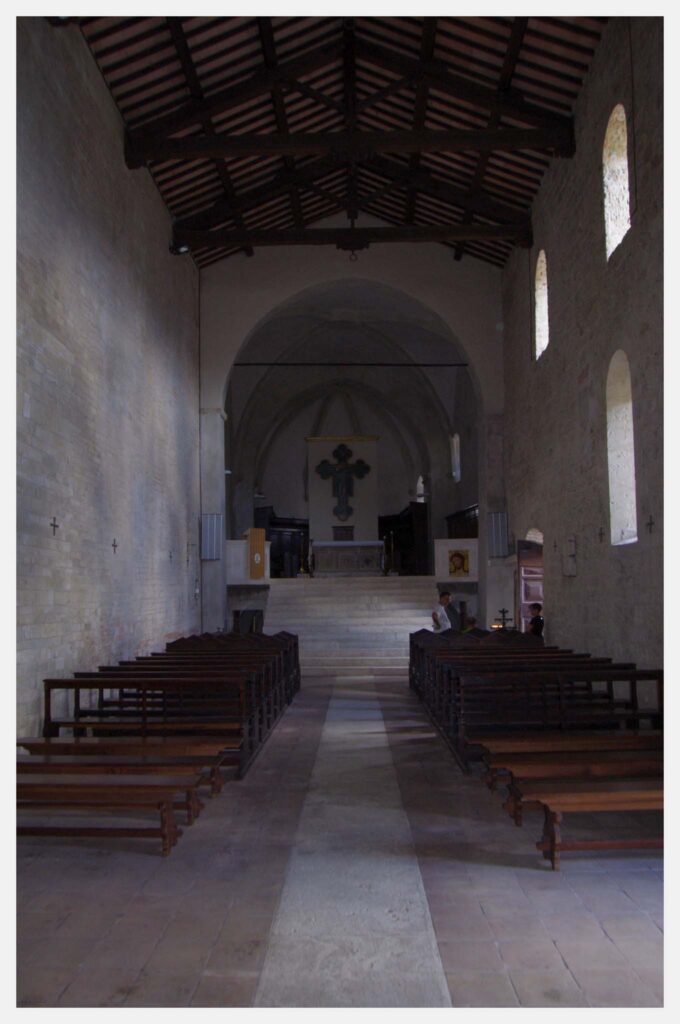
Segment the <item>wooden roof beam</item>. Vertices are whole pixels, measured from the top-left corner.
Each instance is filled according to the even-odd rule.
[[[574,151],[572,124],[567,123],[544,128],[487,128],[475,130],[358,132],[350,131],[323,133],[218,134],[211,136],[200,135],[133,144],[126,146],[126,160],[129,167],[134,168],[152,162],[242,157],[247,156],[295,156],[333,154],[344,160],[365,160],[377,153],[395,153],[485,151],[546,150],[557,156],[572,156]]]
[[[183,29],[181,18],[175,17],[168,17],[167,22],[171,37],[181,63],[193,99],[198,102],[202,101],[203,93]],[[227,201],[233,203],[235,195],[233,186],[229,172],[223,160],[216,159],[215,167],[225,192]],[[202,124],[207,135],[214,134],[214,129],[211,121],[206,117]],[[237,210],[234,215],[234,221],[238,229],[242,229],[245,225],[240,214]],[[246,245],[245,252],[248,257],[254,256],[252,247]]]
[[[325,157],[292,172],[284,171],[265,184],[257,186],[234,196],[233,202],[221,199],[206,209],[185,216],[175,221],[175,225],[180,228],[209,229],[229,218],[233,217],[235,210],[243,212],[257,207],[288,193],[291,186],[302,188],[338,169],[339,165],[333,157]]]
[[[423,22],[423,29],[421,38],[420,61],[426,63],[432,59],[434,52],[437,24],[436,17],[424,17]],[[417,86],[413,120],[413,130],[420,130],[425,127],[429,88],[426,80],[421,79]],[[411,186],[407,192],[405,208],[405,222],[414,223],[417,191]],[[420,164],[420,152],[411,154],[409,163],[412,171],[417,171]]]
[[[513,76],[528,26],[528,17],[524,16],[514,18],[499,81],[499,87],[503,92],[510,89]],[[480,154],[476,170],[470,185],[470,193],[473,195],[481,189],[488,165],[490,153]],[[454,255],[456,261],[461,261],[465,248],[465,244],[461,242],[456,245]],[[497,126],[500,120],[499,112],[493,112],[489,120],[488,127],[493,128]],[[465,218],[471,218],[469,212]]]
[[[528,217],[526,213],[496,199],[479,190],[472,194],[467,190],[458,188],[432,176],[429,172],[422,168],[412,171],[386,157],[379,156],[372,159],[370,168],[383,175],[403,181],[405,172],[413,187],[439,200],[500,222],[505,221],[520,224],[528,224]]]
[[[332,45],[322,45],[297,58],[277,64],[276,68],[262,68],[249,77],[198,102],[194,100],[170,112],[126,133],[126,153],[136,154],[139,149],[156,142],[192,125],[202,123],[205,117],[212,118],[253,99],[271,92],[273,87],[304,75],[324,68],[339,60],[342,54],[341,44],[337,43]],[[137,163],[129,163],[129,166],[139,166],[144,162],[141,158]]]
[[[370,244],[398,243],[448,242],[466,240],[506,239],[525,247],[530,247],[532,243],[531,230],[519,225],[444,224],[440,225],[406,225],[394,227],[384,227],[293,229],[272,229],[241,231],[222,229],[211,231],[200,231],[185,229],[178,233],[177,240],[182,247],[187,246],[191,249],[222,248],[241,248],[248,244],[255,247],[264,246],[332,245],[345,251],[355,251],[367,248]]]
[[[258,23],[261,44],[266,67],[271,70],[277,67],[277,59],[273,32],[270,18],[260,16]],[[280,83],[272,87],[271,95],[278,132],[285,133],[289,130],[285,106]],[[299,230],[303,227],[303,217],[299,194],[292,184],[289,193],[294,222]],[[286,170],[294,173],[295,165],[293,157],[285,154],[283,158]]]
[[[365,40],[357,39],[356,46],[357,58],[373,65],[400,75],[415,75],[417,79],[426,82],[429,87],[464,101],[475,107],[517,119],[523,123],[549,129],[560,125],[564,128],[572,126],[573,118],[556,115],[528,102],[518,93],[487,88],[450,72],[448,64],[439,60],[419,61],[402,55],[393,50]]]

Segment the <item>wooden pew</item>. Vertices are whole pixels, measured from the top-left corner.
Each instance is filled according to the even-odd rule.
[[[187,791],[188,779],[179,776],[175,781],[149,781],[148,777],[141,778],[131,777],[112,783],[109,776],[90,776],[85,783],[80,776],[67,776],[35,775],[26,783],[21,776],[17,784],[17,805],[19,813],[45,809],[73,811],[82,810],[125,812],[154,809],[159,815],[158,827],[66,824],[56,825],[17,824],[17,834],[21,836],[128,837],[139,838],[160,838],[162,855],[167,856],[183,832],[175,822],[174,809],[179,806],[186,808],[190,824],[201,805],[192,786]],[[183,801],[177,799],[185,793]]]
[[[661,780],[636,780],[628,779],[623,781],[615,780],[592,782],[548,783],[542,784],[530,783],[522,784],[521,795],[524,800],[541,803],[544,808],[544,821],[543,836],[535,845],[551,863],[553,870],[559,870],[561,851],[568,850],[622,849],[643,848],[662,848],[663,837],[613,838],[578,840],[564,840],[561,833],[563,814],[578,812],[612,812],[663,811],[663,784]]]

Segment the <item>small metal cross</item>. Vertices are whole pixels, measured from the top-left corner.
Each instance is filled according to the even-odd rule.
[[[53,519],[51,523],[49,524],[52,528],[53,532],[53,536],[56,536],[56,528],[57,530],[59,528],[59,524],[57,524],[55,515],[54,517],[53,515]]]
[[[600,527],[598,531],[598,535],[600,543],[602,543],[604,539],[605,531],[603,527]]]
[[[509,610],[505,608],[499,609],[500,616],[500,620],[503,627],[505,627],[507,622],[510,617],[508,615]],[[499,621],[497,616],[496,621]]]
[[[650,534],[653,530],[655,523],[655,521],[652,515],[650,513],[649,519],[646,524],[645,524]]]
[[[112,545],[112,547],[115,555],[118,545],[116,539],[114,538]]]

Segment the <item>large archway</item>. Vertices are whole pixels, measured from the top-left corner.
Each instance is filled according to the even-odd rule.
[[[453,310],[448,308],[449,319],[414,295],[420,274],[413,272],[406,288],[347,271],[290,293],[290,278],[302,276],[279,260],[284,283],[274,274],[271,289],[262,286],[262,267],[252,282],[257,294],[243,284],[248,267],[245,262],[229,284],[234,316],[215,280],[208,282],[202,312],[202,476],[221,488],[221,495],[203,486],[204,499],[223,506],[229,536],[237,537],[254,522],[255,506],[264,502],[284,514],[304,519],[306,490],[303,438],[313,434],[371,433],[381,438],[381,514],[397,513],[415,499],[415,481],[422,476],[426,484],[430,540],[447,536],[446,516],[478,502],[484,523],[489,442],[500,445],[501,372],[500,339],[493,301],[475,309],[451,302],[466,330],[477,320],[473,344],[465,345],[450,326]],[[458,433],[465,467],[462,478],[453,477],[451,438]],[[221,481],[215,467],[221,444],[224,451]],[[484,577],[484,536],[480,537],[480,576]],[[379,276],[394,278],[391,259]],[[239,340],[234,336],[239,325],[245,329]],[[290,368],[289,363],[315,364]]]

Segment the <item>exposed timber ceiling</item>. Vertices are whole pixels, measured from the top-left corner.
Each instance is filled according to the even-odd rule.
[[[314,18],[307,17],[145,18],[96,17],[52,20],[78,22],[126,125],[125,158],[130,168],[148,168],[173,218],[172,251],[190,251],[199,267],[264,244],[333,244],[352,251],[378,241],[436,241],[451,247],[456,260],[467,254],[502,267],[514,244],[531,245],[531,204],[551,158],[569,158],[574,152],[573,108],[607,18],[534,17]],[[346,229],[314,228],[316,223],[341,212],[348,217]],[[371,214],[386,226],[365,228],[355,223],[360,212]]]

